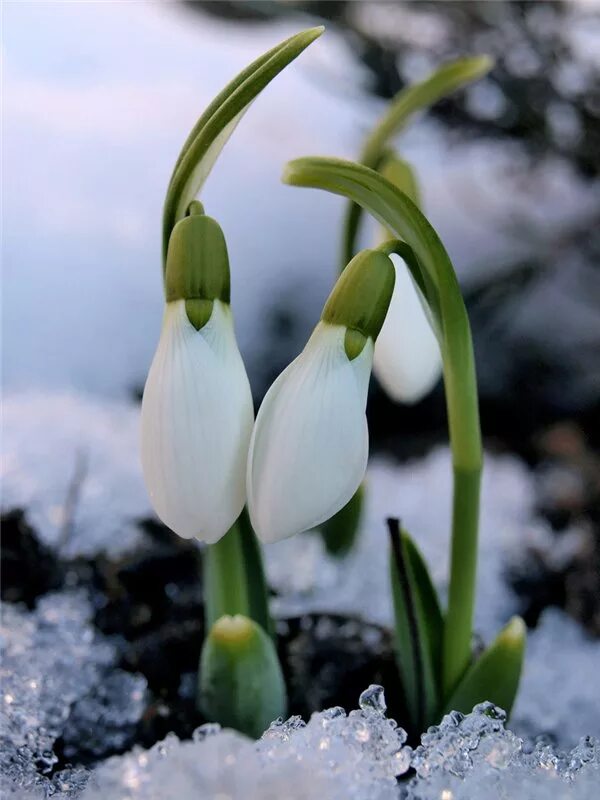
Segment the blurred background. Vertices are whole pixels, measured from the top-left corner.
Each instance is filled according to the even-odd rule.
[[[599,163],[600,159],[600,10],[591,2],[244,2],[12,3],[5,4],[4,79],[4,387],[11,389],[32,386],[70,387],[107,396],[133,395],[140,390],[157,339],[162,305],[159,258],[160,211],[171,167],[189,128],[215,93],[245,64],[266,48],[299,28],[324,22],[328,33],[268,88],[233,137],[203,192],[208,211],[222,222],[230,246],[237,330],[258,400],[279,370],[299,351],[335,278],[342,199],[281,186],[278,176],[285,161],[298,155],[325,154],[352,158],[389,97],[445,60],[462,55],[489,52],[498,62],[490,77],[437,106],[399,139],[398,148],[416,167],[424,188],[425,208],[451,254],[464,285],[474,326],[486,432],[521,447],[533,427],[567,417],[589,424],[600,397]],[[376,396],[373,417],[375,437],[444,426],[440,391],[419,408],[400,413]]]
[[[343,201],[326,193],[284,187],[278,178],[287,159],[313,154],[357,157],[363,139],[396,92],[450,58],[487,52],[497,60],[490,77],[444,101],[410,127],[397,142],[399,152],[414,165],[422,183],[425,210],[449,250],[464,287],[473,326],[480,383],[483,426],[488,448],[516,453],[539,471],[539,506],[557,531],[581,517],[598,526],[598,417],[600,393],[600,191],[600,8],[595,2],[274,2],[7,2],[4,7],[3,390],[71,391],[103,400],[137,402],[159,334],[162,309],[160,257],[160,212],[170,171],[186,135],[205,106],[232,76],[267,48],[301,28],[324,22],[327,33],[271,84],[254,105],[227,146],[202,193],[205,207],[223,226],[230,250],[236,330],[258,404],[273,378],[302,348],[336,276]],[[402,458],[423,454],[446,437],[442,387],[414,408],[396,407],[374,384],[369,409],[373,446]],[[592,579],[592,607],[597,608],[597,585]]]

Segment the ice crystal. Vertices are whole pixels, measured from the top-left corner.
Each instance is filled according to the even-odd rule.
[[[7,786],[18,787],[20,792],[38,787],[40,791],[61,791],[66,798],[80,788],[85,771],[57,771],[58,757],[55,752],[55,742],[60,736],[67,757],[84,746],[89,758],[94,759],[126,746],[133,726],[137,723],[145,707],[146,682],[141,676],[128,675],[112,667],[116,654],[114,646],[95,632],[90,623],[91,608],[85,594],[77,591],[45,595],[33,613],[3,603],[1,632],[0,773]]]

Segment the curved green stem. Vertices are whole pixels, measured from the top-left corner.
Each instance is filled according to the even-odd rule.
[[[436,232],[413,202],[390,182],[369,168],[339,159],[305,158],[288,163],[283,180],[292,185],[325,189],[344,196],[363,207],[411,248],[415,257],[407,260],[408,267],[417,263],[419,268],[413,272],[418,283],[418,271],[422,271],[425,297],[438,324],[443,363],[447,411],[455,481],[449,602],[444,634],[443,675],[444,695],[453,689],[470,663],[476,568],[479,490],[482,454],[475,367],[470,326],[457,278],[449,258]]]
[[[391,100],[384,114],[376,124],[364,144],[359,160],[363,165],[378,171],[386,158],[386,150],[392,137],[398,134],[408,123],[414,114],[431,106],[463,86],[484,76],[493,66],[492,60],[486,56],[477,56],[457,60],[444,65],[435,71],[424,80],[403,89]],[[354,254],[361,217],[361,208],[352,201],[347,205],[344,217],[342,247],[341,270]]]

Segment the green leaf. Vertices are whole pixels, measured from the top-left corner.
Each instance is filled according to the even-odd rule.
[[[524,655],[526,639],[526,627],[521,617],[513,617],[493,642],[471,666],[445,705],[444,713],[454,710],[469,713],[477,703],[489,701],[500,707],[510,714],[518,689]]]
[[[258,738],[275,718],[286,715],[287,702],[285,685],[274,642],[257,623],[241,615],[220,617],[212,627],[204,643],[200,661],[197,705],[208,719],[227,727],[231,727],[254,738]]]
[[[407,533],[400,529],[398,520],[388,519],[391,542],[390,572],[395,619],[394,627],[396,655],[407,705],[414,731],[421,731],[434,721],[440,702],[441,647],[443,635],[443,619],[437,595],[421,554]]]
[[[356,540],[362,513],[365,489],[362,483],[349,502],[331,518],[320,526],[320,532],[327,551],[330,555],[341,558],[350,552]]]
[[[200,190],[211,170],[218,156],[240,120],[254,99],[269,83],[280,72],[323,32],[323,27],[316,27],[300,32],[281,43],[260,57],[235,77],[212,102],[199,119],[187,139],[177,160],[166,195],[163,216],[163,267],[165,262],[170,234],[176,222],[184,216],[188,205]]]
[[[386,156],[386,150],[391,139],[406,126],[414,114],[433,105],[463,86],[484,76],[493,66],[492,60],[486,56],[478,56],[454,61],[442,66],[423,81],[401,90],[390,103],[386,111],[365,142],[359,160],[364,165],[379,171]],[[346,208],[343,227],[342,269],[353,256],[362,213],[355,203],[349,203]]]

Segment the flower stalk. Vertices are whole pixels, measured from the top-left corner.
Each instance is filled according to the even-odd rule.
[[[211,718],[258,737],[273,718],[285,712],[285,688],[272,637],[274,633],[260,549],[244,506],[246,499],[246,463],[254,417],[250,387],[236,341],[230,307],[230,271],[225,238],[217,222],[206,215],[197,196],[223,148],[249,106],[270,81],[322,33],[321,27],[302,31],[269,50],[236,76],[205,110],[187,138],[174,167],[165,198],[162,231],[162,260],[166,305],[161,338],[146,382],[142,407],[142,460],[145,482],[157,515],[180,536],[205,541],[203,565],[207,637],[202,648],[198,703]]]
[[[240,517],[224,537],[214,544],[207,547],[203,553],[203,575],[205,614],[205,630],[209,630],[221,616],[241,614],[255,621],[270,635],[274,635],[274,627],[268,606],[268,592],[260,547],[253,530],[245,508]]]
[[[407,263],[424,294],[439,329],[449,429],[454,475],[454,493],[451,538],[451,558],[449,604],[445,622],[442,667],[443,694],[447,695],[458,683],[470,664],[476,571],[480,479],[482,464],[482,451],[474,358],[469,322],[454,269],[436,232],[411,200],[386,179],[367,167],[338,159],[304,158],[289,162],[284,173],[284,182],[297,186],[320,188],[342,195],[361,205],[405,243],[414,254]]]

